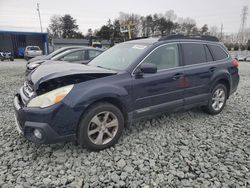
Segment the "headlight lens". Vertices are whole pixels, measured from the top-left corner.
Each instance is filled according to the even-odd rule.
[[[37,107],[44,108],[55,104],[58,103],[63,100],[66,96],[72,89],[74,85],[69,85],[51,91],[42,95],[38,96],[34,98],[28,103],[27,107]]]

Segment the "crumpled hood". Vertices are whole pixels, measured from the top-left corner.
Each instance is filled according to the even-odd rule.
[[[39,85],[50,80],[56,79],[64,77],[70,78],[70,76],[78,75],[82,76],[87,75],[100,75],[97,77],[101,77],[101,75],[106,75],[104,76],[116,74],[118,72],[111,70],[105,69],[93,66],[87,65],[70,63],[62,62],[56,62],[56,61],[52,63],[45,63],[40,66],[33,72],[28,76],[28,81],[31,81],[35,90],[39,87]]]

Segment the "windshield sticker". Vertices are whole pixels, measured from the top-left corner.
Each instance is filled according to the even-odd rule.
[[[142,50],[146,48],[148,46],[139,45],[135,45],[131,48],[138,49]]]

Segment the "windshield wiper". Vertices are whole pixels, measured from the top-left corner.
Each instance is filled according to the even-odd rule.
[[[107,69],[108,70],[112,70],[112,69],[100,66],[96,66],[99,68]]]

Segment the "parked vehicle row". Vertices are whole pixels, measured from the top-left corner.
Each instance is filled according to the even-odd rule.
[[[225,47],[217,38],[208,36],[200,36],[194,37],[179,35],[167,36],[169,37],[143,39],[125,42],[117,45],[102,53],[86,65],[75,64],[62,62],[46,63],[40,66],[28,76],[26,81],[14,98],[15,114],[17,122],[17,129],[29,140],[36,143],[52,143],[69,140],[76,141],[82,146],[92,150],[100,150],[114,145],[120,137],[124,128],[133,122],[143,118],[148,118],[158,114],[192,108],[198,106],[210,114],[215,115],[221,112],[226,104],[227,99],[236,91],[239,82],[238,61],[232,58]]]
[[[86,64],[104,51],[105,50],[88,47],[65,47],[67,48],[63,48],[56,51],[46,57],[41,57],[41,59],[38,59],[38,58],[34,60],[28,61],[26,69],[26,75],[27,75],[35,69],[42,64],[47,63],[51,64],[52,63],[62,61],[73,63],[84,64]]]

